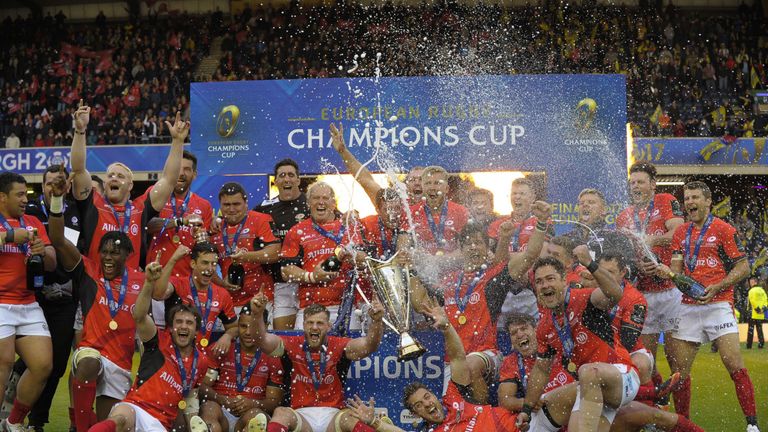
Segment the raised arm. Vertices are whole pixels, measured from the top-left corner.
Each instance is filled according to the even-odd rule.
[[[547,236],[547,221],[551,214],[551,205],[542,201],[536,201],[531,208],[537,220],[536,226],[533,234],[529,240],[524,251],[513,255],[509,260],[508,269],[510,276],[515,279],[519,279],[526,275],[535,260],[539,257],[542,248]]]
[[[458,334],[451,325],[442,306],[430,301],[424,308],[424,314],[433,320],[433,327],[441,331],[445,339],[445,345],[446,355],[451,366],[451,380],[456,384],[462,386],[470,385],[471,381],[470,372],[466,362],[466,354],[461,340]]]
[[[618,304],[623,295],[623,291],[621,287],[614,277],[600,266],[592,258],[589,250],[586,245],[578,245],[573,252],[578,261],[587,268],[594,277],[598,285],[598,289],[594,290],[591,295],[590,300],[593,305],[599,309],[606,311],[610,310],[614,305]]]
[[[184,145],[184,141],[189,132],[190,124],[188,121],[181,121],[181,112],[177,112],[174,124],[166,121],[166,125],[172,137],[172,144],[161,176],[153,187],[150,196],[150,201],[152,206],[156,211],[160,212],[168,201],[173,191],[180,172]]]
[[[274,357],[278,357],[282,356],[284,349],[282,339],[278,336],[267,332],[266,325],[262,319],[254,319],[257,331],[256,342],[259,348],[262,352]],[[267,303],[268,299],[261,288],[257,295],[252,298],[250,303],[252,314],[256,317],[262,317]]]
[[[348,343],[345,349],[345,355],[347,359],[354,361],[362,359],[370,355],[378,349],[383,333],[383,321],[384,309],[380,302],[374,297],[371,304],[371,309],[368,311],[372,321],[366,336],[354,339]]]
[[[144,342],[151,340],[157,333],[157,329],[153,320],[149,315],[154,285],[158,280],[163,269],[159,262],[155,261],[147,265],[145,271],[145,279],[144,284],[136,301],[132,313],[136,326],[137,333],[141,341]]]
[[[539,404],[540,399],[545,387],[548,382],[553,358],[546,358],[538,357],[534,365],[528,378],[528,383],[526,391],[526,396],[520,410],[517,421],[518,426],[524,423],[528,423],[531,418],[531,413]]]
[[[349,172],[362,187],[375,206],[376,204],[376,197],[379,191],[382,187],[376,182],[368,169],[359,161],[353,155],[346,146],[343,134],[343,127],[340,122],[338,128],[331,122],[330,129],[332,140],[332,146],[339,154],[345,166]]]
[[[76,200],[81,201],[87,199],[91,192],[92,186],[91,176],[86,167],[86,136],[90,113],[90,107],[84,105],[81,98],[78,109],[74,113],[75,130],[71,147],[70,160],[72,170],[73,194]]]
[[[425,306],[429,306],[429,297],[428,292],[421,280],[416,277],[411,276],[410,281],[410,289],[411,303],[415,311],[422,313],[424,314]]]
[[[190,249],[184,245],[179,245],[177,249],[163,268],[158,280],[154,287],[152,297],[155,300],[166,300],[172,295],[175,289],[173,285],[170,282],[170,278],[173,274],[174,268],[178,261],[190,253]],[[159,251],[155,260],[159,262],[161,253]]]
[[[278,261],[281,248],[280,243],[272,243],[259,250],[253,251],[248,251],[244,249],[239,249],[229,257],[236,262],[243,262],[263,264],[270,264]]]
[[[52,185],[52,190],[50,207],[51,207],[48,224],[48,235],[55,250],[57,260],[65,271],[70,271],[75,268],[82,258],[78,249],[65,236],[65,225],[63,215],[63,200],[66,189],[66,179],[59,175]]]

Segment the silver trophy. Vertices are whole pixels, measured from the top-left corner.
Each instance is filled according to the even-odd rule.
[[[399,361],[408,361],[419,357],[427,351],[419,342],[408,333],[410,321],[410,277],[408,267],[395,263],[397,253],[387,260],[382,261],[367,256],[365,262],[372,279],[375,291],[385,310],[385,317],[384,322],[393,330],[400,335],[398,354]]]

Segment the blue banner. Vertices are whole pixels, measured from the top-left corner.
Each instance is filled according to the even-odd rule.
[[[88,146],[87,151],[87,168],[93,172],[105,172],[108,166],[114,162],[122,162],[136,172],[161,172],[169,151],[170,145],[138,145]],[[8,149],[0,149],[0,171],[11,171],[21,174],[42,174],[48,166],[64,163],[67,168],[71,169],[70,158],[70,146],[65,147],[51,147]]]
[[[271,173],[276,162],[287,157],[296,159],[303,173],[331,173],[344,170],[341,160],[331,146],[330,123],[343,123],[346,142],[351,152],[362,162],[371,160],[370,171],[382,172],[391,167],[405,173],[409,167],[439,164],[453,172],[490,171],[534,171],[547,173],[548,200],[554,203],[573,203],[582,188],[591,187],[602,189],[610,203],[625,201],[626,183],[626,97],[625,78],[621,75],[515,75],[505,76],[320,79],[195,83],[191,84],[192,148],[201,161],[196,191],[204,196],[215,196],[224,179],[243,181],[249,191],[266,190],[266,182],[251,175]]]
[[[649,161],[659,165],[768,165],[768,153],[765,152],[766,138],[744,138],[732,139],[703,137],[701,138],[637,138],[634,143],[632,155],[637,160]]]

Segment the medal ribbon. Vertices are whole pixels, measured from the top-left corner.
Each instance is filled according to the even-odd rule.
[[[0,214],[0,222],[8,233],[14,229],[2,214]],[[28,254],[28,244],[27,243],[23,244],[17,246],[25,256]],[[26,229],[26,225],[23,220],[23,215],[19,219],[19,224],[21,229]]]
[[[482,269],[475,273],[475,277],[470,283],[464,296],[460,298],[460,291],[463,283],[464,273],[462,272],[459,276],[456,289],[454,297],[456,304],[459,310],[463,313],[467,306],[468,302],[476,287],[482,278],[486,270]]]
[[[385,227],[380,217],[378,221],[379,228],[382,247],[383,257],[385,259],[387,259],[394,255],[396,248],[396,234],[397,233],[393,232],[392,237],[392,243],[387,238],[387,231]]]
[[[181,377],[182,383],[182,394],[185,399],[189,393],[193,381],[196,374],[199,354],[198,350],[194,348],[193,360],[189,376],[188,376],[182,360],[181,354],[178,347],[174,344],[175,353],[178,366]]]
[[[207,320],[211,310],[212,304],[212,286],[210,283],[207,288],[207,295],[206,299],[205,308],[203,309],[200,302],[198,293],[196,287],[194,283],[193,276],[190,276],[189,283],[193,301],[196,307],[202,316],[201,323],[201,327],[200,331],[202,336],[205,337],[207,332]]]
[[[519,239],[521,231],[526,220],[527,220],[533,215],[530,213],[518,223],[516,228],[510,241],[511,252],[519,252]]]
[[[652,197],[648,207],[644,222],[641,224],[639,216],[639,210],[636,206],[634,209],[633,215],[634,225],[637,233],[645,233],[650,222],[650,219],[653,213],[654,209],[655,201],[655,197]]]
[[[556,329],[563,348],[563,355],[570,361],[575,345],[572,337],[570,325],[567,314],[567,309],[570,297],[570,287],[567,289],[564,307],[563,318],[564,323],[562,327],[559,325],[554,312],[551,312],[552,321]]]
[[[177,212],[175,195],[172,194],[169,201],[172,209],[172,218],[166,218],[164,223],[159,233],[156,238],[158,239],[162,237],[167,228],[169,221],[173,218],[181,218],[186,213],[188,204],[192,192],[188,192],[182,203],[180,210],[180,214]],[[179,232],[180,226],[175,226],[175,232]]]
[[[307,342],[305,341],[302,346],[304,351],[307,364],[311,374],[311,378],[313,382],[313,385],[316,391],[319,390],[323,376],[325,375],[326,367],[327,360],[325,351],[326,349],[324,345],[321,349],[320,352],[319,376],[317,375],[315,363],[312,358]]]
[[[438,246],[440,246],[444,243],[444,239],[445,225],[447,219],[448,207],[447,201],[443,204],[439,220],[439,227],[435,224],[433,215],[429,207],[425,202],[424,206],[424,210],[429,227]]]
[[[49,219],[49,214],[44,200],[44,196],[40,195],[40,205],[41,209],[45,216],[46,220]],[[67,206],[66,201],[63,202],[62,214],[67,211]]]
[[[119,296],[117,302],[115,302],[112,291],[112,289],[108,281],[102,277],[102,281],[105,286],[105,289],[110,315],[113,320],[121,308],[124,302],[126,294],[128,281],[128,272],[127,267],[124,267],[120,288]]]
[[[329,239],[333,241],[337,245],[341,244],[344,234],[346,230],[346,226],[342,224],[337,235],[330,231],[326,230],[319,225],[313,221],[312,225],[315,230],[324,237]]]
[[[232,244],[229,243],[228,238],[228,234],[227,225],[224,221],[224,226],[222,232],[223,241],[226,254],[231,255],[235,251],[238,241],[240,235],[245,224],[247,220],[247,214],[238,227],[234,235]]]
[[[692,233],[695,224],[691,223],[687,231],[684,243],[684,261],[691,275],[695,269],[698,256],[700,252],[700,248],[707,231],[714,218],[712,214],[709,214],[699,234],[695,244],[693,254],[690,253],[690,248]]]
[[[238,392],[243,392],[261,357],[261,351],[257,350],[248,367],[245,372],[245,375],[242,374],[242,367],[241,352],[240,339],[236,337],[234,346],[236,377],[236,384]]]
[[[108,200],[105,200],[106,203],[112,211],[116,221],[119,230],[124,233],[128,233],[129,229],[130,221],[132,210],[132,202],[129,200],[126,204],[124,213],[124,217],[122,225],[118,213],[113,206]]]

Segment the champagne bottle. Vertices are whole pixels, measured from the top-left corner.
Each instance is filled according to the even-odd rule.
[[[671,272],[668,274],[679,290],[689,297],[697,300],[700,299],[706,295],[706,291],[704,286],[692,278],[683,274]]]
[[[27,268],[27,283],[28,289],[35,291],[43,290],[44,284],[44,270],[43,257],[40,255],[31,255],[28,259],[26,264]],[[31,239],[34,240],[37,236],[37,229],[33,229]]]
[[[228,281],[232,284],[241,287],[243,286],[245,272],[244,268],[242,264],[236,263],[231,263],[228,269]]]
[[[322,262],[321,267],[322,270],[328,272],[336,272],[340,270],[342,263],[338,256],[341,252],[341,248],[337,247],[333,252],[335,253]]]

